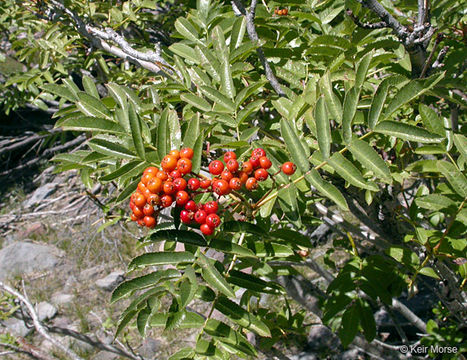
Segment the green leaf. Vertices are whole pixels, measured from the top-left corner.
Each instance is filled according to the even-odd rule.
[[[453,138],[455,144],[457,149],[462,156],[463,156],[466,161],[467,159],[467,139],[464,135],[460,134],[455,134]]]
[[[327,114],[325,106],[325,101],[323,97],[320,97],[317,102],[315,110],[315,119],[317,134],[317,138],[320,151],[324,159],[328,159],[330,155],[331,138],[331,134],[330,123]]]
[[[445,146],[441,145],[424,145],[426,146],[422,146],[415,148],[414,153],[422,155],[424,155],[445,154],[447,152]]]
[[[236,89],[233,83],[231,68],[230,62],[226,59],[222,61],[221,66],[221,83],[223,92],[227,95],[233,100],[235,99],[236,93]]]
[[[215,304],[215,308],[219,311],[225,315],[231,320],[241,326],[250,330],[254,332],[260,336],[267,337],[271,337],[270,331],[266,324],[264,323],[255,316],[246,310],[242,307],[231,301],[227,298],[223,296],[219,296],[217,301]]]
[[[120,333],[128,324],[134,317],[137,313],[137,310],[133,309],[135,310],[131,310],[124,314],[119,321],[116,332],[115,337],[117,337]]]
[[[215,51],[218,58],[223,59],[221,60],[225,62],[227,61],[229,52],[226,43],[223,31],[221,27],[222,26],[217,25],[212,29],[211,36],[213,44],[213,48]]]
[[[235,110],[235,104],[228,98],[215,89],[207,86],[201,86],[200,89],[203,92],[205,96],[214,102],[221,105],[226,108],[229,112],[234,112]]]
[[[364,334],[365,338],[368,342],[369,343],[375,338],[376,334],[376,325],[373,313],[370,306],[365,302],[361,301],[361,305],[360,310],[361,308],[360,317],[360,323],[362,327]]]
[[[221,250],[222,252],[234,254],[238,256],[239,257],[256,257],[254,253],[249,249],[239,245],[226,240],[218,239],[214,239],[209,243],[209,247],[217,250]]]
[[[145,153],[142,135],[141,134],[141,125],[140,120],[136,112],[132,103],[129,103],[129,120],[133,142],[135,148],[138,155],[141,159],[145,159]]]
[[[257,353],[255,349],[243,335],[239,332],[234,330],[230,327],[222,322],[214,319],[208,319],[204,328],[204,331],[209,335],[223,342],[232,346],[237,350],[247,355],[252,356],[257,356]]]
[[[238,48],[242,43],[246,29],[246,19],[244,16],[240,16],[238,17],[237,17],[232,27],[232,29],[230,37],[230,51],[232,54],[232,51]]]
[[[71,91],[65,86],[54,84],[45,84],[40,87],[44,90],[67,100],[74,103],[74,102],[78,101],[78,97]]]
[[[128,266],[129,270],[132,270],[138,267],[143,267],[151,265],[166,265],[170,264],[174,265],[180,263],[194,263],[195,259],[193,254],[188,252],[155,252],[151,253],[147,253],[136,257],[132,260]]]
[[[303,173],[307,172],[309,169],[309,164],[308,160],[306,156],[307,151],[304,148],[299,138],[287,120],[281,118],[281,133],[285,143],[292,157],[292,159],[299,168]]]
[[[357,187],[374,191],[379,191],[379,189],[374,183],[368,182],[365,180],[360,172],[351,162],[338,152],[335,152],[328,161],[331,166],[335,169],[338,174],[351,184]]]
[[[170,150],[170,139],[168,119],[170,110],[167,106],[163,111],[161,115],[157,129],[157,152],[161,160]]]
[[[233,284],[246,289],[260,293],[269,293],[276,294],[280,293],[277,284],[271,282],[269,283],[251,274],[249,274],[239,271],[235,270],[231,270],[227,279],[229,283]]]
[[[168,112],[167,121],[168,121],[169,141],[169,149],[179,149],[181,144],[181,131],[179,119],[177,113],[174,109],[170,109]]]
[[[190,61],[196,64],[197,64],[201,61],[200,60],[197,55],[195,50],[191,47],[185,44],[178,42],[179,43],[172,44],[169,48],[169,50],[177,55],[181,56],[181,57]]]
[[[168,269],[164,270],[161,270],[142,276],[126,281],[118,285],[113,291],[111,297],[111,303],[114,303],[119,300],[123,298],[132,292],[156,285],[162,281],[173,279],[180,277],[179,271],[172,269]]]
[[[309,248],[312,247],[311,239],[307,236],[306,236],[295,230],[283,228],[283,229],[276,230],[267,234],[272,238],[278,238],[283,240],[287,243],[291,245],[298,245]]]
[[[334,94],[331,81],[331,77],[329,71],[323,75],[320,81],[321,86],[322,90],[325,95],[325,98],[328,111],[332,119],[335,119],[339,123],[341,122],[342,114],[342,106],[336,94]]]
[[[349,211],[347,203],[345,199],[339,190],[333,185],[323,180],[317,170],[313,169],[310,173],[305,176],[306,180],[313,186],[323,195],[327,197],[333,201],[343,210]]]
[[[271,242],[256,242],[251,245],[253,251],[257,257],[285,257],[293,255],[294,251],[289,247],[285,245]]]
[[[137,324],[137,328],[139,332],[142,337],[145,337],[147,324],[150,316],[151,312],[150,308],[146,307],[145,308],[141,310],[138,314],[136,324]]]
[[[66,120],[59,125],[62,129],[66,131],[72,130],[73,131],[100,131],[108,133],[125,134],[125,131],[122,126],[116,122],[104,119],[86,116],[78,118],[73,118]]]
[[[111,173],[110,173],[99,178],[99,181],[104,182],[110,181],[120,177],[133,169],[137,166],[141,164],[142,164],[142,162],[138,160],[134,161],[131,161],[120,167],[116,170]]]
[[[445,135],[445,130],[443,124],[441,120],[434,110],[424,104],[419,104],[419,112],[423,122],[426,127],[430,132],[443,136]]]
[[[200,133],[199,118],[200,117],[196,115],[191,118],[186,131],[184,135],[183,142],[184,146],[187,147],[193,148],[198,137]]]
[[[202,151],[204,140],[204,132],[202,132],[197,138],[195,143],[193,147],[194,154],[192,160],[192,171],[196,173],[199,173],[201,166],[202,155]]]
[[[195,47],[196,53],[201,61],[202,66],[208,73],[212,78],[218,82],[222,81],[221,80],[220,70],[220,64],[218,60],[214,56],[210,50],[202,45],[200,44]]]
[[[356,111],[358,103],[359,95],[359,88],[353,87],[348,91],[347,91],[345,96],[343,112],[342,119],[342,124],[344,141],[348,144],[352,138],[352,123],[355,116]]]
[[[439,211],[439,210],[451,207],[455,207],[455,202],[447,197],[440,194],[430,194],[425,196],[416,198],[415,201],[416,205],[422,208],[434,211]]]
[[[237,116],[236,123],[232,124],[234,126],[240,126],[247,118],[247,117],[253,113],[256,113],[262,106],[265,102],[266,101],[262,99],[258,99],[251,102],[238,112]]]
[[[247,222],[232,221],[228,221],[228,222],[223,223],[222,228],[223,232],[245,233],[249,233],[254,234],[261,236],[265,235],[265,232],[257,225]]]
[[[85,75],[85,76],[82,77],[82,83],[86,93],[98,99],[99,99],[99,94],[98,92],[95,84],[91,77]]]
[[[121,201],[125,200],[130,197],[133,192],[137,189],[137,186],[141,179],[137,178],[124,189],[119,195],[115,201],[117,203],[121,202]]]
[[[111,120],[111,113],[102,102],[98,99],[88,94],[83,92],[78,93],[79,102],[76,104],[79,110],[88,116],[101,118],[105,118]]]
[[[187,347],[180,350],[170,356],[169,360],[182,360],[191,359],[194,357],[195,353],[195,352],[191,347]]]
[[[355,84],[354,86],[359,92],[365,80],[373,54],[373,52],[369,52],[361,59],[357,67],[357,69],[355,77]]]
[[[200,97],[190,93],[185,93],[181,95],[180,94],[181,101],[182,100],[191,105],[203,111],[211,111],[211,106],[207,101]]]
[[[125,159],[129,159],[133,160],[136,155],[126,148],[119,144],[102,139],[98,139],[94,138],[88,142],[90,148],[97,152],[119,158]]]
[[[397,137],[404,140],[410,141],[414,141],[424,143],[438,143],[442,141],[444,137],[431,133],[426,130],[422,128],[407,124],[399,122],[393,121],[383,121],[377,125],[374,129],[375,132]]]
[[[126,93],[122,88],[122,86],[114,83],[108,83],[110,84],[106,84],[107,90],[108,88],[109,93],[116,101],[119,105],[121,109],[126,109],[127,103],[127,97]]]
[[[205,322],[204,318],[200,315],[196,313],[189,311],[184,311],[184,317],[178,325],[178,328],[182,329],[197,328],[201,328]],[[149,325],[152,327],[165,327],[169,314],[165,313],[156,313],[150,316]]]
[[[255,82],[239,91],[235,99],[235,104],[237,108],[245,101],[255,92],[266,84],[266,80],[260,80],[256,82]]]
[[[423,268],[419,270],[419,273],[426,276],[434,278],[439,280],[440,278],[437,273],[432,269],[434,268],[428,267],[423,267]]]
[[[351,143],[348,147],[353,156],[366,168],[371,171],[377,176],[389,183],[393,182],[392,181],[390,171],[386,163],[370,145],[365,141],[354,138]]]
[[[342,319],[341,328],[339,332],[339,337],[341,341],[344,348],[347,348],[353,340],[357,334],[360,321],[361,312],[357,302],[356,302],[348,308],[343,314]]]
[[[180,297],[180,305],[183,309],[184,308],[192,301],[197,290],[197,283],[193,283],[187,279],[187,280],[182,281],[179,288],[181,290],[179,291]]]
[[[438,160],[437,165],[439,169],[449,183],[457,194],[464,198],[467,197],[467,180],[464,174],[460,171],[452,164],[446,161]]]
[[[188,244],[198,246],[206,246],[207,244],[206,240],[199,234],[192,231],[184,230],[160,230],[150,235],[149,238],[150,241],[163,241],[165,240],[170,241],[174,241]]]
[[[194,42],[198,42],[200,41],[198,38],[198,33],[194,26],[186,19],[182,17],[180,17],[176,20],[175,25],[175,29],[185,38]]]
[[[402,106],[408,103],[414,99],[418,97],[436,85],[444,77],[445,73],[444,72],[440,74],[435,74],[426,79],[411,80],[409,83],[402,87],[389,103],[384,114],[384,118],[387,119],[397,110]]]
[[[223,276],[211,263],[208,258],[201,253],[198,259],[198,263],[202,269],[202,277],[208,284],[222,293],[227,296],[234,298],[235,294],[233,290],[227,282]]]

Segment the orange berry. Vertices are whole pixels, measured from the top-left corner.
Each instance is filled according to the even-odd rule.
[[[178,170],[180,171],[182,175],[185,175],[191,172],[192,168],[192,163],[190,159],[186,158],[180,158],[182,159],[178,160],[177,165]]]
[[[153,174],[155,176],[158,172],[159,170],[155,167],[149,167],[144,170],[143,175],[149,173],[149,174]]]
[[[154,217],[150,216],[145,216],[144,219],[144,223],[147,227],[152,228],[156,225],[156,221]]]
[[[145,173],[147,174],[143,174],[143,176],[141,178],[141,182],[145,185],[147,186],[148,182],[152,179],[154,178],[154,174],[150,173]]]
[[[289,176],[294,174],[296,170],[296,166],[294,163],[290,162],[287,162],[282,165],[282,170],[286,175],[290,175]]]
[[[228,182],[233,178],[233,174],[227,169],[225,169],[221,174],[221,178],[227,182]]]
[[[190,159],[190,161],[193,157],[194,153],[193,149],[189,148],[184,148],[180,150],[180,157],[183,158]]]
[[[147,204],[149,204],[153,206],[158,205],[160,204],[161,200],[160,201],[160,196],[157,194],[151,194],[147,199]]]
[[[163,181],[167,180],[168,176],[167,172],[163,171],[159,171],[156,175],[156,177]]]
[[[170,207],[173,202],[173,198],[169,195],[165,195],[161,197],[161,203],[163,207]]]
[[[235,177],[231,179],[229,183],[229,187],[233,190],[240,190],[242,185],[242,183],[240,179],[236,177]]]
[[[245,186],[247,189],[248,190],[255,190],[258,186],[258,184],[256,178],[252,177],[250,177],[246,182]]]
[[[143,194],[136,194],[134,198],[134,204],[138,207],[143,208],[146,203],[146,199]]]
[[[175,149],[174,149],[170,151],[169,154],[170,155],[174,157],[178,160],[180,158],[180,154],[179,150]]]
[[[163,189],[164,193],[170,195],[175,193],[176,191],[176,190],[175,186],[173,182],[166,181],[163,185]]]
[[[163,159],[161,163],[162,168],[167,172],[169,172],[173,170],[177,167],[177,158],[171,155],[166,155]]]
[[[141,207],[135,206],[135,208],[133,210],[133,214],[134,214],[136,218],[140,219],[140,218],[144,217],[144,215],[143,208]]]
[[[152,180],[151,179],[147,185],[147,187],[152,193],[156,194],[160,193],[162,186],[162,180],[157,177],[154,177]]]

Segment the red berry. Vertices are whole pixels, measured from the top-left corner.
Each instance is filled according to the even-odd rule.
[[[164,193],[170,195],[175,193],[176,191],[176,189],[174,183],[169,181],[166,181],[163,185],[163,189]]]
[[[160,204],[161,200],[160,201],[160,196],[157,194],[151,194],[147,199],[147,203],[153,206],[158,205]]]
[[[176,178],[173,182],[175,187],[177,191],[181,191],[186,189],[187,185],[187,181],[183,178]]]
[[[136,206],[132,200],[130,200],[129,206],[131,210],[133,210],[135,206]]]
[[[259,158],[259,160],[261,168],[265,169],[269,169],[272,165],[271,161],[265,156],[263,156]]]
[[[170,155],[174,157],[178,160],[180,158],[180,154],[179,150],[175,149],[174,149],[170,151],[168,155]]]
[[[199,189],[200,185],[200,183],[199,179],[195,178],[192,178],[188,180],[188,185],[187,185],[189,190],[195,191]]]
[[[138,190],[143,194],[145,193],[143,192],[147,189],[145,185],[140,181],[137,186]]]
[[[169,176],[173,178],[174,179],[181,178],[182,176],[181,172],[178,170],[172,170],[174,171],[170,172]]]
[[[245,186],[247,189],[248,190],[255,190],[258,186],[258,184],[256,178],[252,177],[250,177],[246,182]]]
[[[185,191],[178,191],[176,195],[176,201],[177,205],[182,206],[186,204],[189,200],[190,199],[189,194]]]
[[[161,163],[161,167],[167,172],[169,172],[173,170],[177,167],[177,158],[171,155],[166,155],[163,159]]]
[[[242,164],[242,171],[246,173],[248,176],[253,170],[253,166],[251,162],[249,161],[247,161]]]
[[[154,174],[150,173],[145,173],[141,178],[141,182],[145,185],[147,186],[149,181],[154,178]]]
[[[220,225],[221,221],[220,217],[216,214],[209,214],[206,218],[206,223],[209,227],[214,228],[218,227]]]
[[[224,165],[221,161],[217,160],[213,160],[209,165],[209,172],[214,175],[218,175],[221,174],[224,168]]]
[[[240,190],[242,185],[242,183],[240,179],[236,177],[235,177],[231,179],[229,183],[229,187],[233,190]]]
[[[137,221],[138,219],[134,213],[133,212],[130,216],[130,219],[133,221]]]
[[[152,228],[156,225],[156,221],[154,217],[152,216],[145,216],[144,219],[144,223],[147,227]]]
[[[188,224],[189,224],[192,222],[193,218],[193,212],[186,210],[182,210],[180,214],[180,219],[183,223]]]
[[[213,189],[216,194],[221,195],[225,195],[229,193],[230,191],[229,183],[226,181],[222,179],[215,181],[215,188],[213,184]]]
[[[185,205],[185,209],[189,211],[196,211],[198,208],[196,204],[193,200],[189,200]]]
[[[159,171],[156,175],[156,177],[160,179],[162,181],[163,181],[167,180],[168,176],[168,174],[164,171]]]
[[[180,158],[182,159],[178,160],[177,165],[178,170],[180,171],[182,175],[185,175],[191,172],[192,168],[192,163],[190,159],[186,158]]]
[[[154,212],[154,207],[149,204],[146,204],[143,209],[143,211],[144,215],[149,216],[153,215],[155,211]]]
[[[200,187],[203,189],[208,189],[211,185],[211,180],[209,179],[204,179],[200,181]]]
[[[251,154],[252,156],[256,156],[258,158],[265,156],[266,156],[266,153],[264,149],[260,148],[257,148],[253,150]]]
[[[145,226],[144,218],[141,218],[137,220],[137,224],[140,226]]]
[[[194,216],[194,220],[198,223],[200,224],[204,224],[206,220],[207,214],[204,210],[197,210]]]
[[[224,162],[227,164],[229,160],[233,159],[237,159],[237,157],[235,153],[236,152],[231,151],[227,151],[224,155]]]
[[[207,214],[213,214],[217,213],[218,209],[218,203],[215,201],[209,201],[211,202],[207,202],[204,206],[204,210],[205,210]]]
[[[202,224],[200,227],[201,232],[205,235],[212,235],[214,231],[215,230],[206,224]]]
[[[134,199],[134,203],[137,207],[141,207],[142,209],[146,203],[146,199],[143,194],[139,194],[139,193],[135,195]]]
[[[233,178],[233,174],[227,169],[225,169],[221,174],[221,178],[227,182],[228,182]]]
[[[282,165],[282,170],[286,175],[290,175],[289,176],[294,174],[296,170],[296,166],[294,163],[290,162],[287,162]]]
[[[154,175],[154,176],[160,171],[155,167],[149,167],[144,170],[143,175],[149,173]]]
[[[133,210],[133,215],[134,213],[135,217],[139,219],[144,217],[144,215],[143,208],[141,207],[135,206]]]
[[[233,173],[237,172],[239,168],[239,165],[237,160],[235,159],[231,159],[227,161],[226,166],[229,171]]]
[[[169,207],[171,206],[173,202],[173,198],[169,195],[165,195],[163,196],[162,196],[160,200],[161,200],[161,205],[164,207]]]
[[[252,155],[254,156],[251,156],[249,160],[255,170],[257,168],[260,166],[259,156],[258,158],[256,155]]]
[[[268,177],[269,174],[268,173],[266,169],[260,168],[255,171],[254,175],[257,181],[265,181]]]
[[[245,184],[248,178],[248,174],[243,171],[242,170],[239,174],[238,178],[239,178],[242,184]]]
[[[162,187],[162,181],[160,178],[156,177],[154,177],[148,182],[147,187],[152,193],[156,194],[160,192]]]
[[[190,161],[193,157],[194,153],[193,149],[189,148],[184,148],[180,150],[180,157],[183,158],[190,159]]]

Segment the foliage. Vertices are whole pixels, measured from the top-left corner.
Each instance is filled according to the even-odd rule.
[[[120,318],[117,334],[133,322],[143,337],[149,327],[200,329],[196,348],[181,349],[172,359],[205,357],[256,356],[258,349],[248,342],[245,333],[254,332],[262,349],[270,348],[288,334],[302,333],[304,316],[290,310],[285,289],[274,281],[281,275],[296,275],[304,260],[297,252],[315,246],[301,233],[324,219],[315,204],[323,204],[347,216],[365,214],[372,244],[364,245],[365,235],[355,230],[335,246],[348,251],[350,258],[323,295],[323,321],[337,331],[345,347],[361,332],[369,343],[377,336],[373,312],[380,303],[388,305],[406,289],[412,297],[420,277],[442,278],[457,299],[462,298],[467,277],[466,250],[467,198],[465,116],[465,101],[459,93],[465,92],[465,40],[457,30],[463,23],[461,2],[448,0],[432,3],[431,20],[445,35],[437,46],[450,46],[442,68],[431,69],[427,77],[413,77],[415,65],[407,48],[387,29],[362,29],[344,11],[349,7],[357,17],[375,20],[371,12],[356,1],[267,2],[256,7],[255,25],[260,41],[249,40],[246,17],[234,15],[230,2],[200,0],[186,5],[188,11],[176,18],[169,42],[161,45],[162,73],[155,76],[147,70],[89,47],[89,41],[79,34],[66,14],[58,12],[48,21],[39,21],[35,12],[44,12],[48,7],[19,8],[17,1],[1,7],[2,23],[17,22],[17,28],[9,34],[17,58],[28,68],[8,78],[1,91],[11,94],[5,110],[30,102],[43,109],[51,99],[59,102],[56,126],[71,131],[90,133],[86,149],[55,157],[60,170],[79,169],[83,182],[90,187],[97,181],[115,185],[119,190],[106,204],[122,216],[127,212],[118,206],[136,189],[143,168],[157,164],[170,149],[186,146],[194,148],[195,170],[205,169],[208,159],[218,158],[221,149],[233,149],[241,160],[255,147],[266,147],[276,172],[282,162],[292,159],[299,167],[290,182],[283,174],[276,177],[279,187],[268,193],[273,184],[269,179],[254,192],[247,216],[249,222],[240,226],[226,221],[222,231],[202,242],[205,246],[196,245],[177,221],[161,224],[141,240],[143,244],[165,241],[161,252],[144,254],[132,260],[128,270],[140,272],[113,291],[112,302],[131,295],[131,302]],[[164,27],[163,20],[145,10],[157,8],[155,1],[122,2],[110,8],[108,2],[69,1],[70,8],[89,23],[105,25],[128,35],[133,45],[142,51],[152,47],[145,30]],[[259,46],[272,67],[286,96],[278,96],[271,86],[257,53]],[[406,2],[384,2],[390,11],[408,15],[400,21],[408,26],[417,9]],[[283,305],[280,315],[253,300],[266,293],[277,298]],[[206,320],[188,306],[196,299],[210,304],[211,312]],[[448,341],[448,332],[436,331],[431,325],[432,341]],[[457,317],[450,311],[446,315],[455,325],[465,321],[465,307]],[[224,254],[222,261],[207,257],[206,249],[214,249]],[[275,7],[288,6],[289,16],[273,16]],[[167,228],[178,233],[176,240],[161,235]],[[226,316],[222,321],[209,318],[214,309]],[[68,75],[80,71],[84,74],[77,83]],[[185,244],[184,252],[175,252],[176,242]],[[174,265],[162,270],[154,266]],[[36,42],[37,32],[45,34]]]

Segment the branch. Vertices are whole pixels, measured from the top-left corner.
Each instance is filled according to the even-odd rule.
[[[362,23],[359,19],[353,12],[352,10],[348,9],[346,11],[347,15],[351,18],[356,25],[362,28],[367,29],[377,29],[386,28],[390,26],[385,22],[383,21],[376,23]]]
[[[255,28],[254,21],[257,0],[252,0],[249,11],[247,12],[241,0],[234,0],[232,5],[234,12],[238,12],[243,15],[246,19],[246,26],[248,35],[251,41],[255,43],[259,43],[259,38]],[[260,60],[265,70],[266,77],[270,83],[273,88],[279,96],[284,97],[285,95],[266,58],[263,50],[260,45],[256,50]]]
[[[424,333],[426,333],[426,323],[422,320],[415,314],[406,306],[398,300],[396,299],[392,299],[392,308],[396,310],[400,313],[415,326]]]
[[[25,305],[33,322],[33,324],[38,333],[42,335],[46,339],[62,351],[70,358],[74,360],[82,360],[82,358],[77,355],[71,350],[66,347],[58,341],[49,335],[45,328],[43,327],[33,306],[26,297],[14,289],[0,281],[0,289],[1,289],[11,294],[17,298]]]
[[[449,46],[444,46],[440,51],[438,54],[437,58],[433,64],[432,67],[433,69],[440,68],[444,66],[444,64],[442,63],[449,49]]]
[[[427,16],[427,1],[429,0],[418,0],[418,8],[417,25],[421,26],[422,25],[425,23]]]
[[[358,0],[361,4],[371,10],[379,16],[387,26],[391,28],[400,39],[404,39],[408,36],[408,32],[406,28],[397,21],[377,0]]]

